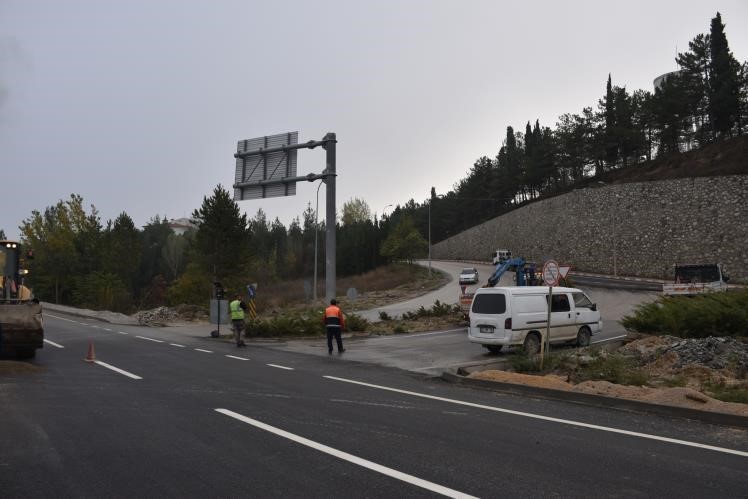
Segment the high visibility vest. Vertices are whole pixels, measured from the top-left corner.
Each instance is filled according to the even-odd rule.
[[[235,300],[230,303],[230,311],[232,320],[244,320],[245,316],[244,312],[240,305],[240,300]]]
[[[345,328],[345,323],[343,314],[340,308],[335,305],[331,305],[325,309],[324,323],[327,327],[336,328]]]

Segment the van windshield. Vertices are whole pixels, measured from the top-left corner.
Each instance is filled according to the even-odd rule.
[[[472,312],[479,314],[502,314],[506,312],[506,303],[504,294],[486,293],[476,295],[473,301],[472,308]]]

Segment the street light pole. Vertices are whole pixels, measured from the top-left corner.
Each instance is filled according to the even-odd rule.
[[[429,275],[430,277],[432,272],[431,267],[431,206],[433,199],[431,198],[429,199],[428,218],[428,263]]]
[[[318,214],[319,194],[319,190],[323,182],[320,182],[318,186],[316,196],[315,219],[315,240],[314,263],[313,292],[313,301],[316,302],[317,300],[317,279],[318,251]]]

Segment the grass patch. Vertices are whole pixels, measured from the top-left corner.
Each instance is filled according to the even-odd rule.
[[[712,293],[690,297],[660,297],[654,302],[640,305],[635,310],[633,315],[624,317],[621,322],[626,329],[651,334],[666,334],[688,338],[701,338],[711,336],[741,336],[748,330],[748,290],[731,291],[723,293]]]
[[[595,357],[588,363],[584,365],[578,365],[571,377],[574,383],[579,383],[585,381],[607,381],[613,383],[622,385],[643,386],[648,384],[649,378],[645,372],[639,369],[634,359],[617,354],[599,356]]]
[[[517,353],[509,357],[509,362],[515,372],[521,373],[548,374],[562,370],[569,365],[570,359],[570,354],[566,352],[558,352],[552,353],[544,359],[542,370],[540,366],[540,355],[529,355],[520,349]]]
[[[740,386],[728,386],[722,383],[712,383],[704,385],[703,389],[704,393],[720,401],[738,403],[748,404],[748,389]]]

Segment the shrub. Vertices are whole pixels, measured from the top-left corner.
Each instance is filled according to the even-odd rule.
[[[408,333],[408,330],[402,325],[398,325],[393,328],[393,333],[396,334],[404,334]]]
[[[647,384],[648,378],[646,374],[641,370],[637,368],[634,359],[629,358],[618,354],[604,355],[596,357],[588,364],[583,366],[579,366],[573,374],[574,382],[578,383],[589,380],[594,381],[602,380],[617,384],[626,385],[643,386]]]
[[[423,317],[440,317],[456,313],[462,313],[459,304],[450,305],[436,300],[430,309],[427,309],[421,305],[415,312],[407,312],[403,313],[402,318],[405,320],[409,320],[413,321]]]
[[[392,320],[392,317],[385,311],[380,311],[379,314],[379,318],[383,321],[388,321]]]
[[[723,383],[716,383],[712,384],[707,384],[703,387],[706,394],[716,399],[726,402],[743,403],[748,405],[748,388],[737,386],[728,386]]]
[[[362,317],[354,313],[346,314],[345,323],[346,321],[346,328],[351,331],[365,331],[370,327],[369,321]]]
[[[266,337],[291,336],[301,336],[320,335],[324,333],[324,326],[321,320],[321,313],[317,310],[308,310],[299,312],[289,312],[267,317],[259,317],[247,322],[247,329],[250,335]]]
[[[621,322],[626,329],[651,334],[669,334],[681,337],[698,338],[712,336],[736,336],[745,335],[748,330],[748,289],[723,293],[713,293],[691,297],[661,297],[654,302],[641,305],[636,308],[633,315],[624,317]]]

